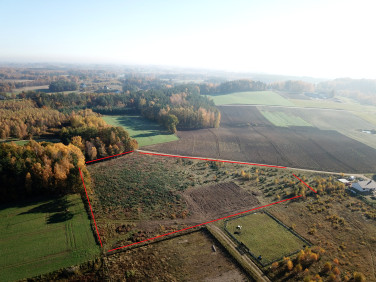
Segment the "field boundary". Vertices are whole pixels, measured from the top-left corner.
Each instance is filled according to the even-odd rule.
[[[160,235],[136,242],[126,245],[118,247],[113,249],[107,250],[107,253],[116,251],[122,249],[141,244],[150,241],[181,232],[199,227],[201,227],[214,222],[248,213],[260,209],[277,204],[288,201],[296,199],[303,197],[303,195],[298,195],[293,197],[285,199],[258,207],[243,211],[238,213],[215,219],[202,223],[171,232]],[[279,168],[286,169],[287,167],[278,166],[261,164],[257,164],[242,162],[222,160],[207,158],[203,158],[183,156],[166,154],[153,153],[149,152],[137,151],[138,153],[148,155],[153,155],[166,157],[170,157],[191,159],[207,161],[212,161],[228,163],[248,165],[257,166]],[[98,240],[103,249],[103,246],[95,219],[94,214],[85,185],[83,176],[80,168],[79,171],[83,184],[93,220],[97,234]],[[90,163],[124,155],[132,153],[133,151],[123,153],[103,158],[94,160],[88,162],[86,163]],[[317,192],[299,178],[293,174],[298,180],[308,187],[314,192],[317,193]]]
[[[265,267],[270,265],[274,262],[279,261],[283,259],[283,257],[288,257],[296,254],[301,250],[298,250],[291,252],[271,261],[265,262],[267,263],[262,263],[257,257],[257,256],[253,254],[249,248],[241,242],[227,229],[227,225],[228,221],[234,220],[242,217],[251,215],[256,213],[255,211],[254,213],[246,214],[235,217],[225,221],[224,224],[224,228],[226,232],[230,237],[233,240],[238,244],[238,248],[243,251],[251,257],[255,263],[259,264],[260,266]],[[293,229],[287,226],[282,222],[271,214],[265,210],[261,211],[261,213],[263,213],[267,215],[277,223],[304,242],[308,247],[312,246],[312,243],[293,230]]]

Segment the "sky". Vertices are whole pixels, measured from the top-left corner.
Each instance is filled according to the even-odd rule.
[[[0,62],[45,62],[127,64],[170,66],[224,70],[228,71],[264,73],[332,78],[341,77],[364,78],[376,78],[376,38],[374,29],[376,25],[376,2],[372,0],[341,1],[337,0],[225,0],[165,0],[100,1],[72,0],[32,0],[0,0]]]

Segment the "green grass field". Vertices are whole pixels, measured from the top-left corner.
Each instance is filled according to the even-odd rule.
[[[260,110],[263,116],[276,126],[282,127],[297,126],[312,126],[312,125],[304,120],[300,117],[282,112],[278,111],[272,111]]]
[[[29,140],[21,140],[14,138],[10,138],[6,139],[2,139],[1,138],[0,143],[9,143],[13,142],[17,145],[22,146],[31,141]],[[34,141],[39,142],[46,142],[57,143],[61,142],[61,140],[56,138],[36,138],[38,139],[33,139]]]
[[[257,257],[261,255],[262,257],[261,263],[265,264],[269,263],[304,248],[305,243],[300,239],[278,223],[269,216],[267,214],[259,212],[227,221],[227,229],[241,242],[248,247],[251,252]],[[242,226],[240,235],[234,234],[238,225]]]
[[[334,102],[335,101],[319,100],[308,100],[292,99],[288,99],[297,106],[302,107],[322,108],[329,109],[336,109],[347,110],[351,112],[365,112],[376,113],[376,106],[364,105],[348,99],[342,99],[343,101],[342,103]]]
[[[251,91],[247,92],[236,92],[228,94],[220,95],[211,95],[213,96],[208,95],[208,97],[212,98],[216,105],[237,104],[246,104],[269,105],[293,106],[294,104],[273,91]]]
[[[103,119],[109,124],[115,126],[122,126],[126,130],[127,130],[131,137],[136,139],[138,141],[139,147],[179,140],[176,135],[168,133],[165,129],[155,122],[150,121],[140,116],[118,115],[116,116],[104,116]]]
[[[12,281],[35,276],[82,263],[93,258],[101,252],[96,244],[90,225],[90,221],[86,212],[80,196],[78,195],[70,195],[64,197],[48,199],[8,206],[0,206],[0,281]]]

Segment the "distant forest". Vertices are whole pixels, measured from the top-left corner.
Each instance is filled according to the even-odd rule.
[[[218,127],[220,122],[220,113],[211,100],[204,96],[200,95],[200,88],[196,85],[181,85],[173,87],[169,87],[158,82],[151,84],[147,82],[137,84],[133,84],[130,91],[130,85],[125,84],[126,92],[121,94],[111,93],[68,93],[70,94],[57,93],[53,95],[45,93],[28,92],[24,94],[24,98],[31,99],[36,103],[38,107],[47,107],[67,113],[73,111],[87,108],[102,114],[113,114],[138,113],[151,120],[158,122],[171,132],[175,132],[177,128],[180,129],[191,129],[209,127]],[[141,89],[140,85],[146,89]]]

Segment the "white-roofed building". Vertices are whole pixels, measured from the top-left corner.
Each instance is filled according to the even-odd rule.
[[[367,194],[376,193],[376,182],[372,180],[363,180],[365,181],[361,181],[353,183],[352,182],[351,188],[352,188],[358,192],[359,192]]]

